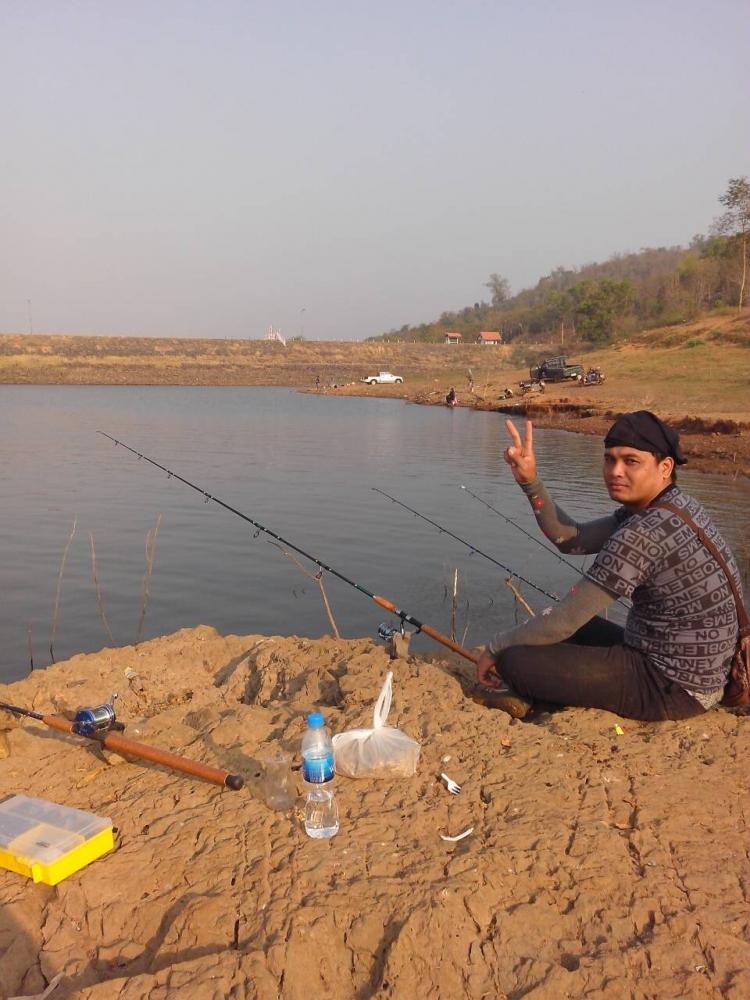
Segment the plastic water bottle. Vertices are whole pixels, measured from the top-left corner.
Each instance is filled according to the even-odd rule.
[[[339,826],[338,810],[334,790],[334,752],[330,733],[324,723],[324,717],[319,711],[308,714],[308,726],[302,741],[303,777],[308,790],[305,807],[305,830],[310,837],[318,839],[332,837],[338,832]]]

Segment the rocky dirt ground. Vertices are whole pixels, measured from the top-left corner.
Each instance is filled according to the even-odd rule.
[[[116,689],[129,736],[245,775],[247,787],[236,793],[150,765],[101,754],[91,744],[0,713],[0,797],[22,792],[110,816],[117,830],[115,850],[52,889],[0,870],[0,998],[39,994],[59,976],[50,1000],[158,1000],[162,998],[283,1000],[393,998],[556,1000],[563,998],[742,1000],[750,995],[750,866],[747,806],[750,718],[715,710],[691,722],[640,725],[596,710],[539,711],[522,723],[477,705],[464,695],[472,664],[442,653],[396,660],[392,722],[421,742],[423,751],[415,778],[338,780],[342,830],[329,842],[309,840],[301,823],[301,802],[286,814],[267,808],[258,758],[264,747],[284,747],[298,754],[306,710],[321,707],[334,731],[367,724],[390,660],[373,642],[221,635],[204,626],[132,647],[79,656],[0,689],[0,699],[50,713],[104,700]],[[437,778],[442,770],[463,785],[454,798]],[[439,839],[471,826],[475,832],[456,844]]]

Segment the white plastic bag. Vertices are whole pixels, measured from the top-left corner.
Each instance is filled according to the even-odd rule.
[[[385,725],[391,706],[393,672],[389,671],[375,706],[373,714],[373,729],[354,729],[333,736],[336,772],[353,778],[366,777],[411,776],[415,774],[421,745],[398,729]]]

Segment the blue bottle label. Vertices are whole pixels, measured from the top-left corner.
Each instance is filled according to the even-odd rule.
[[[334,776],[334,755],[332,749],[321,756],[315,756],[305,755],[303,758],[303,778],[306,782],[315,784],[322,783],[332,780]]]

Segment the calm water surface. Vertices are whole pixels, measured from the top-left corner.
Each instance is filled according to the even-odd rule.
[[[252,527],[95,433],[99,429],[118,437],[443,632],[450,631],[450,588],[455,567],[459,572],[458,639],[472,645],[515,620],[516,608],[502,571],[371,490],[377,485],[452,530],[545,589],[562,594],[578,575],[460,490],[463,483],[533,532],[534,521],[501,456],[507,439],[501,415],[403,404],[389,400],[320,397],[264,388],[62,387],[1,386],[0,393],[2,475],[0,479],[3,600],[0,606],[0,680],[18,679],[28,673],[30,637],[35,666],[47,666],[61,560],[75,519],[76,529],[64,566],[54,646],[57,660],[111,644],[100,616],[92,571],[92,537],[103,604],[116,646],[135,642],[141,615],[147,537],[161,514],[143,636],[147,638],[203,623],[225,632],[318,636],[331,632],[316,584]],[[600,477],[601,441],[587,436],[539,430],[535,437],[541,472],[556,498],[573,514],[585,518],[611,510]],[[681,484],[705,503],[741,558],[747,559],[748,482],[681,472]],[[326,575],[326,589],[342,636],[373,636],[387,614],[355,590]],[[551,602],[524,584],[524,596],[538,609]]]

